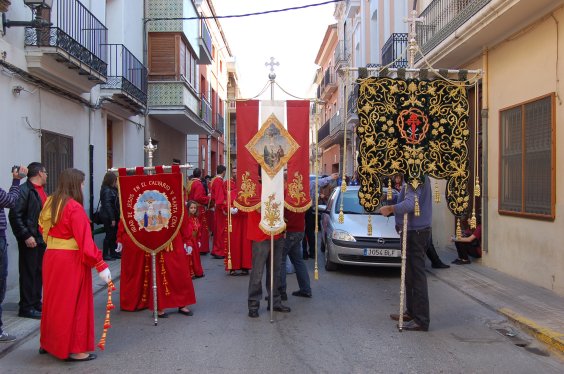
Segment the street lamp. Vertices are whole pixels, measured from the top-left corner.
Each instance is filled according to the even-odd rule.
[[[15,27],[34,27],[32,28],[48,27],[52,25],[49,21],[41,19],[38,10],[43,8],[44,9],[52,9],[53,0],[24,0],[24,4],[32,10],[32,14],[35,13],[35,19],[28,21],[11,21],[7,19],[5,13],[2,13],[3,34],[6,35],[6,28]]]

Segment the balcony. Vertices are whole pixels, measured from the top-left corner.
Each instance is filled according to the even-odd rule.
[[[202,100],[190,84],[186,80],[174,81],[149,81],[148,92],[148,98],[149,116],[158,120],[164,124],[184,134],[207,135],[211,135],[212,131],[211,124],[204,121],[201,117],[201,106]]]
[[[345,44],[343,40],[339,40],[337,44],[334,54],[333,59],[335,65],[335,69],[337,70],[341,67],[344,66],[348,66],[349,58],[350,58],[350,54],[347,50],[346,52]]]
[[[220,136],[224,134],[225,130],[225,125],[224,118],[221,114],[217,113],[215,115],[215,119],[214,128],[218,133],[219,131]]]
[[[205,123],[211,127],[212,125],[212,110],[211,105],[207,99],[204,95],[202,95],[200,105],[200,117]]]
[[[102,95],[108,97],[124,106],[131,108],[133,112],[140,112],[147,107],[147,69],[123,44],[104,44],[107,48],[108,65],[107,76],[107,81],[101,85]]]
[[[198,64],[203,65],[208,65],[212,64],[213,59],[212,52],[212,38],[208,26],[203,18],[200,23],[200,31],[198,40],[199,48],[199,57]]]
[[[328,120],[319,128],[318,133],[318,138],[317,140],[319,144],[321,142],[330,135],[330,121]]]
[[[407,55],[408,39],[408,33],[392,33],[391,35],[384,45],[382,49],[382,55],[381,59],[384,66],[391,64],[389,67],[394,68],[406,68],[408,65]]]
[[[338,114],[336,114],[329,120],[330,126],[330,135],[333,135],[338,131],[343,129],[343,120],[342,109],[338,111]]]
[[[353,18],[360,8],[361,4],[360,5],[361,1],[359,0],[346,0],[345,14],[345,18]]]
[[[326,69],[323,79],[318,89],[318,97],[323,100],[329,99],[333,93],[337,90],[336,73],[333,67],[331,66]]]
[[[25,32],[25,53],[29,71],[35,75],[44,79],[56,85],[77,93],[89,92],[92,87],[106,81],[107,67],[106,53],[107,29],[88,9],[77,0],[55,0],[50,15],[51,27],[35,28],[26,27]]]

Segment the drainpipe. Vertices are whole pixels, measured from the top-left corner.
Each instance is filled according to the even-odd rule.
[[[89,108],[88,111],[89,115],[88,116],[88,130],[89,152],[89,168],[88,172],[89,178],[89,203],[90,217],[94,216],[93,215],[94,205],[94,171],[94,146],[92,143],[92,123],[93,109]],[[93,224],[91,221],[91,229],[93,228]]]
[[[489,130],[488,125],[489,99],[488,60],[488,52],[485,48],[482,55],[482,65],[483,69],[482,82],[482,109],[481,113],[482,129],[482,180],[481,193],[482,215],[482,229],[485,234],[482,235],[482,251],[489,252],[488,239],[488,219],[489,213],[488,200],[488,183],[489,179],[488,170],[488,134]]]

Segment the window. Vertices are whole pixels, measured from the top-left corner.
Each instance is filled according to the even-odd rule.
[[[552,94],[500,111],[500,152],[499,213],[504,214],[522,215],[530,217],[554,219],[555,190],[554,107],[554,95]]]
[[[73,139],[70,137],[46,131],[42,131],[41,144],[41,161],[44,165],[48,173],[47,183],[45,187],[48,193],[52,193],[55,191],[60,173],[65,169],[73,167]]]

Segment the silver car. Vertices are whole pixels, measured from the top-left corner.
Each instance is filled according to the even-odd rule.
[[[339,187],[334,189],[326,205],[319,205],[319,211],[321,215],[321,251],[325,251],[325,269],[329,271],[336,270],[341,265],[377,266],[396,267],[401,266],[401,253],[400,238],[395,229],[395,220],[393,216],[388,218],[378,214],[371,214],[372,226],[372,235],[368,236],[368,216],[359,202],[358,195],[359,186],[348,186],[346,191],[343,195]],[[343,200],[344,223],[340,225],[338,221],[341,199]]]

